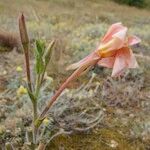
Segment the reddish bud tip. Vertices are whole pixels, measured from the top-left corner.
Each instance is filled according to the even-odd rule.
[[[23,47],[25,47],[23,46],[29,43],[29,39],[28,36],[25,22],[25,18],[23,14],[21,14],[21,16],[19,18],[19,26],[20,36]]]

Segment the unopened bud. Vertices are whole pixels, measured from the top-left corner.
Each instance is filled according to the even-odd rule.
[[[24,15],[22,14],[19,18],[19,28],[21,41],[23,48],[25,56],[26,68],[27,79],[28,85],[29,90],[32,91],[31,81],[30,72],[30,67],[29,52],[29,40],[26,27]]]
[[[25,18],[23,14],[19,17],[19,28],[21,41],[23,46],[24,50],[26,50],[26,45],[27,47],[29,43],[29,39],[28,36],[25,22]]]

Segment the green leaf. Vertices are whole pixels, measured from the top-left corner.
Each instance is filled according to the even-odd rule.
[[[41,118],[36,119],[34,123],[35,127],[37,127],[38,128],[42,123],[45,118],[44,116],[41,120]]]
[[[44,54],[44,59],[46,67],[47,65],[48,64],[50,60],[52,55],[52,51],[55,43],[54,39],[48,46]]]
[[[36,100],[35,96],[28,90],[30,89],[26,90],[28,91],[28,94],[32,102],[35,102]]]
[[[36,40],[36,47],[37,53],[41,56],[43,56],[45,48],[45,42],[41,40]]]
[[[37,56],[36,59],[36,65],[35,63],[36,72],[37,74],[41,74],[44,70],[44,63],[41,57]]]
[[[45,48],[45,42],[41,41],[42,40],[38,40],[36,41],[35,56],[36,62],[35,66],[36,72],[37,74],[41,74],[44,70],[44,65],[43,56]]]

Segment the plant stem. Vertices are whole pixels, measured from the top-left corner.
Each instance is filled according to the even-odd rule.
[[[35,88],[35,96],[37,100],[39,95],[40,89],[41,84],[40,86],[41,79],[41,75],[39,73],[37,76]]]
[[[41,142],[40,142],[37,150],[45,150],[46,146],[46,144],[45,144]]]
[[[35,94],[34,92],[35,99],[32,101],[33,103],[32,102],[33,106],[33,136],[35,137],[33,137],[35,145],[37,142],[36,143],[37,139],[36,141],[37,137],[38,132],[37,134],[38,131],[34,123],[36,120],[38,115],[37,108],[38,110],[37,104],[38,106],[38,99],[40,88],[40,74],[37,75],[37,76],[35,88]]]
[[[28,49],[25,53],[25,57],[26,67],[26,71],[27,79],[28,87],[31,93],[32,91],[31,81],[30,72],[30,67],[29,56]]]
[[[39,82],[39,86],[41,86],[43,82],[44,78],[44,77],[46,70],[47,64],[44,68],[44,70],[42,74]]]
[[[33,102],[33,138],[34,144],[36,144],[37,130],[37,128],[36,128],[34,123],[37,118],[38,114],[37,113],[37,100]]]
[[[34,101],[33,106],[33,119],[36,120],[37,118],[37,101]]]

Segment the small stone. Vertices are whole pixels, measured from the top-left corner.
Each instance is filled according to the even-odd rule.
[[[110,147],[115,148],[119,145],[118,144],[115,140],[111,140],[110,145]]]

